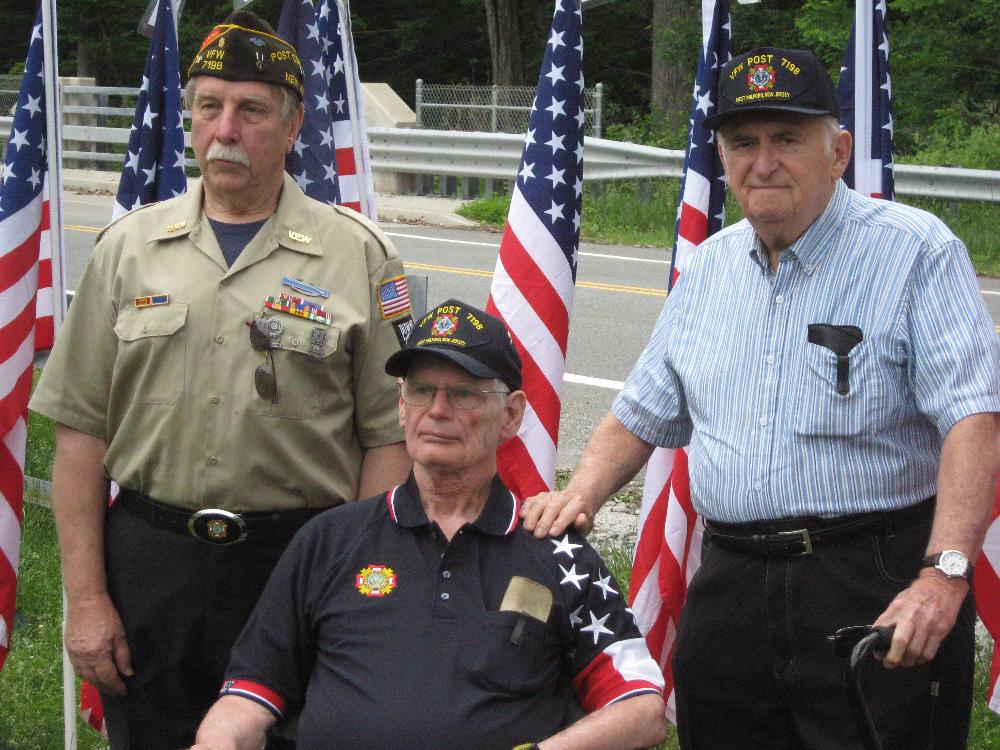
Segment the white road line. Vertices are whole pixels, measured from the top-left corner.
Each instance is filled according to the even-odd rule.
[[[987,295],[996,295],[1000,296],[1000,291],[986,290],[981,290],[982,294]]]
[[[500,250],[498,244],[452,239],[421,235],[416,235],[392,232],[386,232],[387,236],[411,239],[476,246],[489,247],[496,251]],[[618,261],[630,261],[669,265],[669,260],[650,259],[628,256],[586,252],[579,252],[579,256],[602,258]]]
[[[477,246],[489,247],[495,250],[499,249],[499,244],[460,240],[421,235],[416,235],[392,232],[384,232],[391,237],[397,237],[447,243]]]
[[[622,381],[618,381],[564,373],[563,380],[567,382],[586,385],[619,391],[623,388],[624,384]]]

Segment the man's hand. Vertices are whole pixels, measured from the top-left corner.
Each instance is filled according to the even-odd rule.
[[[595,429],[565,490],[541,493],[525,500],[520,513],[525,530],[532,532],[536,538],[562,535],[571,524],[585,534],[591,530],[596,512],[607,499],[633,478],[652,453],[653,447],[628,431],[613,414],[609,412]]]
[[[121,677],[133,675],[130,653],[121,620],[116,609],[108,596],[104,595],[69,604],[67,611],[65,644],[72,664],[77,674],[103,692],[121,696],[127,692]]]
[[[223,695],[212,707],[198,728],[195,744],[189,750],[264,750],[266,743],[266,733],[276,722],[274,716],[259,704],[239,696]]]
[[[554,536],[561,535],[570,525],[574,525],[582,534],[587,534],[592,529],[595,512],[577,492],[565,490],[541,493],[526,499],[523,503],[520,514],[525,529],[541,540],[547,535]]]
[[[948,579],[934,569],[924,569],[913,583],[897,595],[886,610],[876,621],[876,625],[896,625],[890,649],[882,660],[887,668],[925,664],[933,659],[940,645],[955,624],[960,609],[969,589],[969,583],[962,578]]]

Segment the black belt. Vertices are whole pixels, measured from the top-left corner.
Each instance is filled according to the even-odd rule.
[[[220,546],[229,546],[245,542],[288,541],[310,519],[327,508],[312,508],[273,512],[236,513],[220,509],[208,509],[193,511],[183,509],[163,503],[130,490],[122,489],[113,502],[125,510],[159,528],[181,534],[189,534],[205,542]]]
[[[866,513],[823,519],[816,517],[790,518],[773,521],[731,524],[705,520],[704,541],[727,550],[762,557],[790,557],[812,554],[815,547],[877,533],[888,537],[896,530],[932,520],[935,507],[935,496],[911,506],[893,511]]]

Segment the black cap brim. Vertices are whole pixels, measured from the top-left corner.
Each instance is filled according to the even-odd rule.
[[[419,348],[415,347],[401,350],[390,356],[386,362],[385,369],[387,374],[402,377],[406,375],[415,358],[421,355],[446,359],[457,365],[475,377],[484,378],[501,378],[499,374],[476,359],[460,351],[443,348]]]
[[[763,112],[781,112],[793,114],[816,116],[835,116],[837,114],[824,109],[807,108],[788,106],[761,105],[759,106],[742,108],[737,111],[729,111],[706,118],[702,124],[705,128],[716,131],[729,121],[750,114],[755,114]]]

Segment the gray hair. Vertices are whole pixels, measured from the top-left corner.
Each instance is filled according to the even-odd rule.
[[[271,83],[267,83],[268,86],[279,91],[282,95],[281,118],[289,123],[293,119],[300,104],[300,100],[295,92],[287,87]],[[183,94],[183,101],[186,109],[192,110],[196,94],[197,84],[197,80],[202,76],[193,76],[189,80],[184,89]]]

